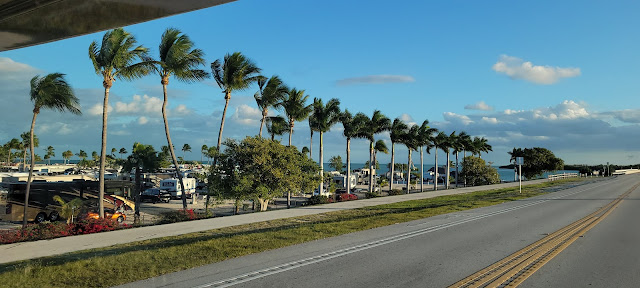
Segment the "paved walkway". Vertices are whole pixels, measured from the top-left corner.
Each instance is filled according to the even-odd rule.
[[[8,263],[23,260],[57,255],[89,249],[106,247],[114,245],[163,237],[180,235],[190,233],[265,221],[344,210],[419,199],[431,198],[439,196],[458,194],[502,188],[518,186],[517,182],[435,191],[369,199],[303,207],[292,209],[286,209],[214,218],[170,224],[150,226],[84,235],[80,235],[46,240],[0,245],[0,263]],[[545,179],[526,181],[525,184],[535,184],[549,181]]]

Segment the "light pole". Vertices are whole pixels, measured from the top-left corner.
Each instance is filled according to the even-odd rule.
[[[518,165],[519,181],[519,193],[523,192],[522,191],[522,184],[521,169],[523,162],[523,157],[516,157],[516,164]]]

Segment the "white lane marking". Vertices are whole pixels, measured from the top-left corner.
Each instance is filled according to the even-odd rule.
[[[474,221],[536,205],[553,200],[563,198],[603,186],[608,183],[599,185],[569,193],[508,208],[501,210],[479,215],[445,224],[441,224],[393,236],[347,248],[303,259],[286,263],[260,270],[240,275],[223,280],[209,283],[194,287],[195,288],[220,287],[228,287],[276,274],[309,265],[321,262],[387,244],[448,228]]]

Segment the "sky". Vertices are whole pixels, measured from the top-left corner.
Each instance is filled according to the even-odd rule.
[[[391,119],[399,118],[408,123],[421,123],[428,119],[431,126],[448,133],[464,131],[473,136],[486,137],[494,149],[482,158],[499,166],[510,162],[507,152],[516,147],[546,147],[569,164],[640,164],[640,108],[636,100],[640,93],[640,38],[636,37],[640,1],[349,1],[239,0],[235,2],[125,27],[156,58],[161,34],[168,28],[176,28],[188,35],[204,53],[208,64],[238,50],[252,59],[266,76],[278,75],[288,86],[304,89],[310,98],[339,99],[341,108],[370,115],[377,109]],[[33,76],[56,72],[65,73],[82,105],[83,116],[42,111],[38,117],[35,130],[40,140],[36,153],[42,155],[45,147],[52,145],[59,160],[63,151],[100,151],[103,92],[102,79],[95,72],[87,54],[91,41],[100,41],[104,32],[92,34],[22,49],[0,52],[0,94],[1,112],[0,144],[29,130],[33,107],[29,99],[29,81]],[[107,147],[130,150],[134,142],[154,145],[158,149],[166,143],[161,113],[162,91],[159,76],[152,75],[135,81],[116,81],[111,90]],[[185,142],[193,148],[185,159],[201,160],[201,145],[215,146],[224,103],[224,95],[212,79],[189,84],[171,78],[168,88],[170,136],[178,151]],[[255,86],[232,95],[226,117],[223,138],[240,139],[258,134],[261,115],[252,96],[257,90]],[[338,123],[324,137],[324,159],[339,155],[346,160],[346,140],[342,135],[342,126]],[[308,122],[295,123],[292,143],[299,148],[310,145]],[[368,142],[355,139],[352,143],[352,163],[368,161]],[[396,144],[396,162],[406,162],[407,149]],[[313,137],[313,159],[318,159],[318,134]],[[378,154],[379,163],[389,163],[390,155]],[[388,132],[375,136],[391,145]],[[425,163],[433,163],[433,155],[425,155]],[[283,135],[282,142],[287,143],[289,135]],[[414,152],[414,163],[420,160]],[[270,115],[282,114],[271,110]]]

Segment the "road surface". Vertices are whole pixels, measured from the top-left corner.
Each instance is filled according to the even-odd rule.
[[[598,220],[591,230],[576,234],[574,242],[525,280],[520,287],[635,287],[640,281],[640,275],[637,269],[640,259],[640,232],[636,229],[640,211],[640,187],[640,175],[628,175],[583,185],[528,199],[487,207],[433,217],[345,235],[251,255],[124,285],[123,287],[446,287],[530,245],[604,207],[626,192],[630,192],[618,206],[611,208],[609,214],[591,217]]]

